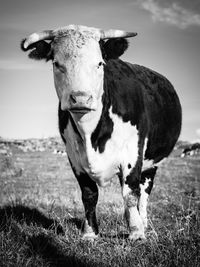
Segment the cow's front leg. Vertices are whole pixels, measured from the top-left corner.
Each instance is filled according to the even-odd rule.
[[[79,183],[82,193],[82,199],[85,210],[85,220],[83,230],[83,238],[86,239],[92,240],[98,237],[98,227],[96,217],[96,206],[98,199],[98,188],[95,182],[91,180],[91,178],[86,174],[80,174],[82,175],[77,175],[77,179]]]
[[[139,211],[144,227],[147,228],[147,209],[148,199],[151,192],[153,185],[153,181],[158,167],[154,166],[142,172],[141,176],[140,185],[140,192],[139,203],[138,208],[139,206]]]
[[[122,193],[124,201],[125,207],[125,218],[126,218],[130,233],[129,234],[129,239],[134,241],[140,239],[145,239],[144,228],[144,227],[138,208],[138,203],[140,195],[140,190],[138,176],[136,179],[133,171],[126,179],[123,179],[122,189]]]

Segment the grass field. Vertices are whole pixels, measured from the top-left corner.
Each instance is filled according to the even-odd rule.
[[[97,214],[100,227],[100,238],[93,242],[81,240],[81,229],[84,215],[80,191],[77,182],[72,173],[66,157],[55,155],[51,151],[37,152],[24,152],[11,146],[12,156],[0,155],[0,267],[19,266],[46,266],[64,266],[143,266],[151,267],[160,266],[178,266],[193,267],[200,266],[200,155],[183,158],[171,155],[160,167],[150,199],[148,210],[148,218],[147,241],[133,243],[127,239],[128,232],[123,217],[123,205],[119,183],[116,179],[108,188],[100,189],[100,195],[97,210]]]

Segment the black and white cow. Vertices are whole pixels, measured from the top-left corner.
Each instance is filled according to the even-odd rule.
[[[192,156],[196,154],[199,154],[200,150],[200,143],[195,143],[193,144],[187,145],[183,150],[181,156],[182,157],[188,156]]]
[[[166,78],[156,72],[145,67],[125,62],[119,59],[129,45],[126,38],[135,36],[136,33],[125,32],[117,30],[104,31],[99,29],[72,25],[63,28],[35,33],[23,40],[21,46],[24,51],[31,50],[29,57],[36,59],[52,60],[55,86],[59,100],[59,127],[61,136],[65,144],[69,160],[82,192],[82,198],[86,217],[82,236],[87,239],[95,239],[98,234],[98,228],[95,211],[98,198],[98,186],[107,186],[113,177],[119,176],[125,207],[125,213],[130,232],[129,239],[134,240],[145,238],[145,229],[147,225],[147,201],[153,185],[153,181],[157,168],[156,164],[169,155],[173,148],[179,136],[181,127],[181,106],[174,88]]]

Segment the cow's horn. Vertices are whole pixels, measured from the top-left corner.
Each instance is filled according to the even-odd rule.
[[[105,31],[101,31],[101,38],[99,39],[103,39],[118,38],[124,38],[133,37],[137,35],[137,33],[135,32],[129,32],[118,30],[113,30],[112,29]]]
[[[72,25],[68,25],[70,26],[65,27],[55,30],[46,30],[41,32],[37,32],[30,35],[30,36],[26,38],[23,44],[23,48],[26,50],[30,45],[41,40],[51,40],[59,33],[63,33],[70,29],[74,29],[78,28],[83,29],[88,29],[88,27]],[[120,38],[124,38],[133,37],[137,35],[137,33],[133,32],[129,32],[118,30],[113,30],[111,29],[106,31],[100,30],[100,39]],[[98,29],[92,28],[96,30]]]
[[[24,49],[26,49],[32,44],[41,40],[52,40],[55,36],[54,31],[52,30],[48,30],[44,31],[31,34],[30,36],[26,38],[23,44]]]
[[[59,34],[63,34],[69,30],[70,29],[77,29],[81,26],[72,25],[67,26],[63,27],[53,30],[45,30],[41,32],[37,32],[32,34],[27,38],[25,40],[23,44],[23,48],[26,50],[30,45],[41,40],[51,40]],[[84,28],[88,28],[83,26],[82,26]]]

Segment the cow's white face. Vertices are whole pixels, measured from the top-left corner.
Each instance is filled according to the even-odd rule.
[[[30,51],[29,56],[30,58],[38,60],[44,59],[53,61],[53,67],[55,86],[62,110],[68,110],[79,128],[85,134],[95,129],[102,112],[103,105],[102,100],[104,85],[104,62],[99,42],[101,41],[104,56],[108,62],[111,59],[118,59],[128,47],[128,43],[125,38],[136,36],[136,33],[110,29],[106,31],[100,29],[77,25],[70,25],[54,30],[47,30],[40,32],[31,34],[21,42],[21,47],[23,51]]]
[[[98,40],[93,37],[83,35],[75,32],[54,41],[52,45],[53,53],[53,62],[54,82],[58,97],[61,103],[61,110],[67,110],[74,116],[78,117],[89,116],[86,114],[97,111],[100,107],[103,90],[104,70],[103,66],[104,62]]]

